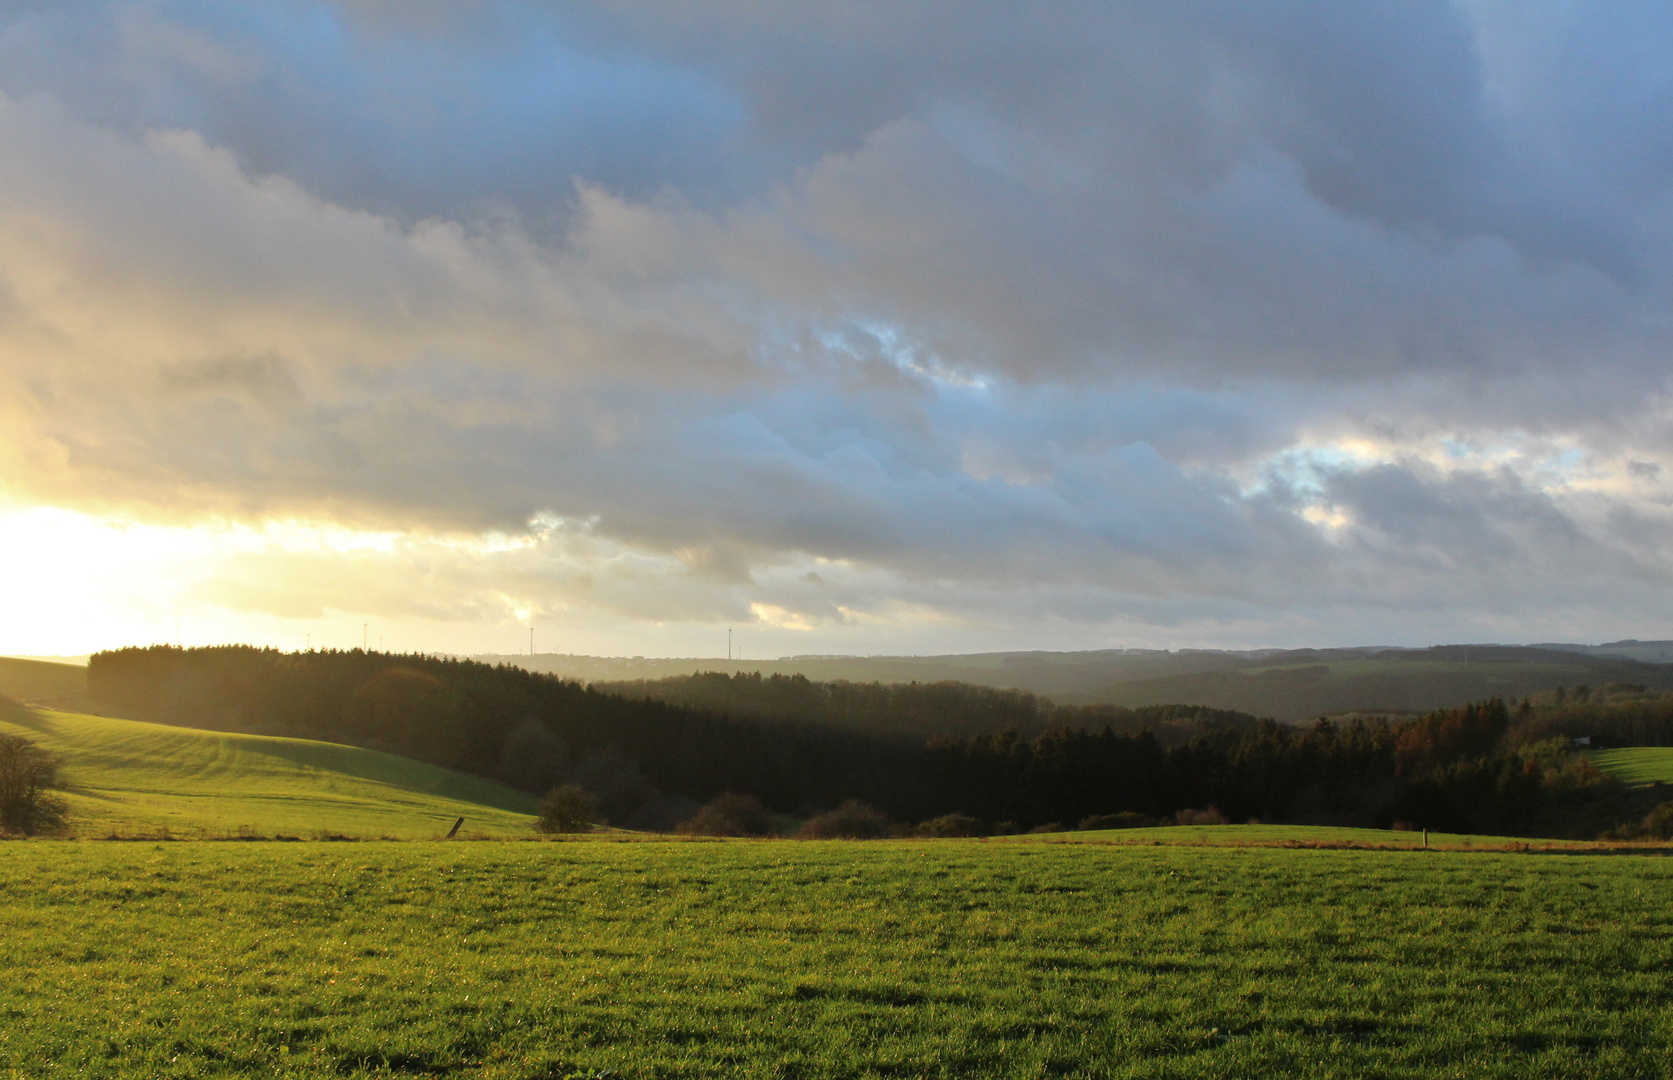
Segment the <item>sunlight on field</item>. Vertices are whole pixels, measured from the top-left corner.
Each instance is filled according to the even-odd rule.
[[[13,710],[0,715],[0,730],[25,735],[63,757],[72,828],[79,834],[151,833],[163,828],[182,834],[227,834],[242,829],[264,835],[328,832],[356,836],[427,837],[447,832],[457,817],[465,816],[467,830],[494,835],[527,834],[534,797],[499,784],[388,754],[322,742],[214,732],[62,712]]]
[[[1593,752],[1592,759],[1597,768],[1616,777],[1624,783],[1635,785],[1646,785],[1656,782],[1673,783],[1673,747],[1631,747]]]

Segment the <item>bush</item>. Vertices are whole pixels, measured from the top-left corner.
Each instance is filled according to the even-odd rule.
[[[1179,825],[1221,825],[1230,824],[1229,819],[1216,807],[1211,805],[1202,809],[1183,809],[1176,812],[1174,821]]]
[[[833,810],[816,816],[806,821],[797,833],[798,837],[812,839],[873,839],[889,836],[894,828],[886,814],[860,801],[850,799]]]
[[[28,836],[62,829],[67,812],[66,803],[50,791],[58,782],[59,760],[25,737],[14,735],[0,735],[0,832]]]
[[[973,816],[956,813],[941,816],[921,823],[915,831],[917,836],[931,838],[979,837],[985,834],[982,822]]]
[[[1125,811],[1115,814],[1092,815],[1083,819],[1077,827],[1082,831],[1094,831],[1153,827],[1164,824],[1162,821],[1134,811]]]
[[[727,792],[717,796],[701,808],[696,815],[678,826],[678,832],[687,834],[729,837],[738,836],[760,836],[771,832],[771,823],[765,809],[759,800],[752,796],[733,792]]]
[[[1650,811],[1643,819],[1637,831],[1638,835],[1664,840],[1673,839],[1673,801],[1661,803]]]
[[[543,799],[539,807],[539,819],[536,825],[537,830],[547,834],[586,832],[598,817],[599,809],[598,800],[583,788],[573,784],[566,784],[552,789]]]
[[[1029,834],[1034,834],[1057,833],[1067,831],[1063,824],[1055,822],[1034,826],[1028,830]]]

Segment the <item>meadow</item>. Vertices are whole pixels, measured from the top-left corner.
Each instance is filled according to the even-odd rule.
[[[179,836],[335,834],[425,839],[446,833],[460,816],[467,818],[465,829],[476,835],[524,835],[530,830],[536,798],[507,786],[391,754],[318,741],[215,732],[81,714],[0,706],[0,732],[26,736],[63,759],[62,779],[73,832],[83,836],[174,834]]]
[[[1636,786],[1657,783],[1673,783],[1673,747],[1626,747],[1615,749],[1595,751],[1590,755],[1597,768],[1630,785]]]
[[[5,657],[0,657],[0,694],[33,701],[54,701],[86,697],[86,670],[84,666]]]
[[[0,845],[0,1075],[118,1077],[302,1076],[933,1077],[1654,1077],[1673,1069],[1673,862],[1657,856],[1273,849],[975,841],[813,842],[94,843],[37,840]]]

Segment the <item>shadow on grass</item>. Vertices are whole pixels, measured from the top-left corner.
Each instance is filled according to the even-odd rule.
[[[183,727],[125,718],[103,718],[113,724],[133,724],[139,732],[151,727],[164,738],[215,741],[235,753],[347,779],[367,781],[410,793],[446,798],[491,809],[530,815],[536,810],[536,797],[489,779],[456,772],[443,767],[375,749],[303,739]],[[0,722],[62,741],[65,749],[73,749],[79,729],[47,712],[9,698],[0,698]]]
[[[379,751],[331,743],[230,734],[240,751],[284,761],[296,766],[384,784],[394,788],[453,799],[515,813],[530,814],[536,809],[534,796],[487,779],[451,771],[446,768]]]
[[[0,696],[0,721],[43,734],[54,730],[54,723],[38,710],[9,697]]]

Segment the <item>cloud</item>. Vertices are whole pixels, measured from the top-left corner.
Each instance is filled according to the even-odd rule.
[[[1614,609],[1651,623],[1668,590],[1665,467],[1673,458],[1667,391],[1670,135],[1656,49],[1673,24],[1554,6],[1525,19],[1498,5],[1055,5],[1052,10],[880,5],[224,5],[94,2],[20,7],[0,19],[0,457],[10,500],[176,524],[312,522],[403,537],[397,548],[232,550],[192,587],[198,600],[290,620],[349,607],[444,623],[591,609],[627,625],[757,622],[786,633],[883,634],[962,643],[1028,626],[1055,639],[1178,626],[1217,640],[1389,627],[1392,636],[1560,610],[1595,626]]]

